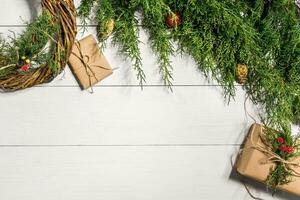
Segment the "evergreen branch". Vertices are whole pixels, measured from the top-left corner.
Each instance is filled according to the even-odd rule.
[[[222,1],[216,0],[206,0],[200,1],[190,0],[186,1],[172,0],[159,0],[155,1],[147,0],[98,0],[96,18],[98,22],[98,36],[101,42],[105,42],[107,38],[101,35],[105,30],[106,22],[113,18],[116,23],[113,40],[114,44],[119,46],[122,53],[132,61],[141,84],[145,83],[145,75],[142,69],[141,57],[139,47],[139,25],[135,16],[137,12],[142,13],[143,27],[147,30],[150,36],[151,47],[158,58],[158,62],[162,76],[166,85],[171,85],[172,77],[172,69],[170,57],[174,52],[173,41],[177,42],[182,53],[186,53],[192,56],[196,62],[198,68],[207,78],[211,78],[223,86],[225,97],[229,99],[235,96],[236,68],[237,64],[245,64],[248,68],[247,82],[243,86],[249,97],[254,103],[263,105],[265,113],[264,117],[269,121],[269,126],[286,128],[290,126],[290,122],[300,121],[300,72],[299,68],[300,62],[300,22],[296,6],[293,0],[282,0],[270,1],[260,0],[254,1],[248,0],[238,1],[226,0]],[[164,20],[167,14],[180,12],[183,19],[183,24],[177,28],[171,29],[167,28]],[[88,18],[94,1],[86,0],[82,2],[81,15]],[[90,1],[90,4],[85,3]]]
[[[153,50],[158,56],[158,61],[160,68],[160,72],[162,76],[165,86],[166,85],[171,89],[173,77],[172,76],[172,66],[170,61],[170,57],[174,52],[169,35],[164,24],[164,17],[169,9],[163,1],[157,1],[145,0],[142,5],[144,13],[143,23],[143,27],[147,29],[150,35],[151,46]]]
[[[34,22],[27,24],[27,30],[18,36],[13,33],[13,37],[10,38],[12,42],[7,42],[2,39],[0,41],[0,66],[11,66],[9,67],[5,67],[1,69],[0,77],[5,77],[9,75],[17,73],[17,69],[22,65],[21,58],[24,57],[28,58],[37,65],[39,64],[41,65],[46,63],[52,58],[50,53],[45,51],[46,46],[53,36],[59,31],[59,27],[57,25],[53,24],[53,20],[49,13],[44,11],[41,15],[36,18]]]
[[[113,43],[116,44],[114,45],[119,44],[119,48],[120,52],[124,54],[126,57],[130,58],[137,73],[137,79],[138,79],[141,86],[145,83],[145,79],[146,77],[144,72],[142,68],[142,62],[141,55],[139,47],[139,31],[137,26],[138,22],[139,21],[135,18],[134,13],[123,14],[116,23],[115,32],[115,34],[113,38]]]
[[[299,148],[299,138],[292,136],[290,129],[277,131],[271,128],[265,127],[265,138],[263,138],[272,151],[281,158],[286,161],[292,160],[298,156]],[[279,162],[275,162],[275,167],[271,168],[268,176],[266,180],[267,186],[275,191],[276,191],[277,187],[281,185],[287,184],[293,180],[293,174],[289,167],[282,162],[278,161]]]
[[[107,35],[107,24],[110,20],[114,20],[115,16],[115,12],[112,5],[111,0],[98,0],[98,5],[96,13],[96,19],[98,23],[97,30],[97,35],[100,42],[102,42],[102,47],[106,46],[105,45],[105,42],[109,35]]]
[[[86,31],[88,23],[87,21],[89,18],[93,7],[96,1],[97,0],[82,0],[80,6],[78,8],[78,15],[82,21],[84,29],[84,31]]]

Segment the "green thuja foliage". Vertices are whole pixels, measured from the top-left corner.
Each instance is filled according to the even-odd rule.
[[[293,103],[293,107],[294,121],[298,124],[300,124],[300,97],[298,96]]]
[[[52,24],[52,18],[48,13],[44,12],[41,16],[39,16],[35,19],[33,23],[29,24],[26,30],[18,37],[13,40],[13,46],[18,48],[18,53],[20,57],[25,56],[29,58],[35,57],[35,56],[39,55],[38,57],[43,60],[42,57],[47,56],[41,52],[45,47],[49,40],[54,40],[53,35],[60,29],[56,26]],[[36,60],[40,63],[43,61]]]
[[[170,55],[174,54],[174,49],[171,41],[169,32],[166,28],[165,24],[164,19],[166,15],[172,12],[170,8],[162,1],[143,0],[141,5],[143,8],[143,26],[148,32],[150,36],[150,43],[153,50],[158,56],[158,62],[160,69],[160,73],[162,74],[162,78],[165,84],[170,87],[172,84],[173,77],[172,76],[172,68],[170,60]]]
[[[113,43],[119,46],[120,53],[124,55],[132,61],[134,68],[137,72],[137,77],[141,85],[145,84],[146,78],[144,72],[142,68],[142,60],[140,51],[139,46],[139,22],[135,14],[138,9],[140,4],[139,1],[123,1],[101,0],[94,1],[86,0],[80,6],[78,11],[79,15],[84,21],[91,14],[91,10],[95,1],[96,9],[95,17],[98,22],[97,30],[98,38],[104,44],[101,46],[105,46],[105,41],[109,36],[106,32],[108,27],[106,27],[110,20],[114,22],[113,26],[114,32],[115,37],[113,39]]]
[[[14,36],[10,37],[11,41],[6,41],[0,38],[0,77],[6,77],[11,74],[19,73],[18,70],[24,64],[26,58],[33,62],[36,66],[45,64],[52,59],[52,54],[48,52],[53,50],[54,47],[48,44],[49,41],[52,41],[49,44],[53,44],[55,41],[54,35],[60,30],[58,26],[53,23],[53,20],[49,13],[44,11],[41,15],[36,18],[33,22],[27,25],[27,29],[22,33],[18,36],[14,34]],[[56,70],[54,65],[53,70]]]
[[[190,1],[186,4],[183,3],[176,8],[183,12],[183,25],[179,29],[174,31],[174,36],[183,52],[190,54],[198,64],[199,69],[204,72],[205,75],[209,75],[225,88],[225,95],[232,96],[235,94],[234,82],[235,84],[235,74],[236,64],[239,63],[247,64],[251,71],[254,59],[260,59],[260,49],[256,41],[258,36],[257,33],[245,15],[245,3],[238,1],[202,0],[204,1]]]
[[[283,163],[282,160],[294,161],[299,155],[299,137],[295,137],[288,131],[282,130],[276,131],[273,129],[265,127],[265,132],[264,136],[261,136],[262,140],[265,144],[267,148],[266,149],[270,148],[272,152],[273,152],[283,160],[277,159],[273,161],[277,164],[270,168],[270,172],[266,180],[268,187],[276,191],[277,186],[286,184],[294,180],[294,172],[290,169],[290,165]]]
[[[90,16],[93,6],[96,1],[97,0],[82,0],[80,5],[78,9],[78,15],[82,17],[82,21],[85,26],[87,25],[87,20]]]
[[[266,1],[261,0],[251,3],[249,11],[253,24],[259,35],[258,43],[263,57],[262,64],[256,63],[250,71],[249,80],[245,87],[248,93],[253,101],[265,105],[267,117],[272,124],[287,128],[290,122],[299,117],[299,109],[300,83],[299,79],[300,75],[300,31],[299,18],[294,1],[290,0],[286,0]]]
[[[98,3],[102,5],[98,7],[96,14],[96,19],[98,23],[97,31],[98,37],[101,41],[102,42],[104,43],[107,38],[107,35],[103,35],[104,32],[105,34],[107,22],[111,21],[109,20],[114,20],[115,16],[116,17],[112,2],[109,0],[99,0]]]
[[[142,68],[141,53],[139,47],[139,25],[138,27],[139,22],[135,14],[137,9],[139,8],[135,1],[121,1],[114,5],[115,12],[119,19],[116,21],[115,34],[114,32],[113,42],[115,45],[119,45],[120,52],[122,53],[132,61],[134,68],[137,72],[137,78],[142,86],[145,82],[145,76],[144,72]]]
[[[139,47],[139,32],[142,27],[149,35],[149,43],[157,57],[159,69],[165,84],[171,87],[172,83],[172,65],[170,59],[177,51],[183,54],[189,54],[196,61],[198,69],[207,77],[216,80],[224,89],[224,96],[229,99],[235,95],[236,68],[237,64],[247,65],[249,73],[246,82],[243,86],[251,100],[255,103],[263,105],[266,113],[262,118],[273,127],[280,127],[285,130],[289,129],[290,123],[300,119],[300,33],[299,19],[294,0],[259,0],[255,1],[247,0],[203,0],[199,1],[195,0],[109,0],[84,0],[79,8],[79,15],[84,19],[90,16],[92,9],[96,11],[95,18],[98,23],[98,36],[101,42],[105,42],[110,34],[106,34],[108,21],[114,20],[113,34],[112,39],[114,44],[119,46],[120,52],[132,61],[141,85],[145,82],[145,75],[143,71],[141,55]],[[182,23],[170,28],[166,23],[166,16],[179,13]]]

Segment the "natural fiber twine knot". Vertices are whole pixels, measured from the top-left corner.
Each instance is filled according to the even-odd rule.
[[[260,162],[261,164],[278,163],[282,164],[284,168],[288,171],[291,171],[292,176],[299,177],[300,177],[300,173],[293,169],[299,167],[300,167],[300,166],[299,162],[296,162],[292,160],[288,160],[284,159],[274,152],[272,150],[269,143],[266,141],[263,128],[262,126],[259,137],[260,141],[261,140],[264,145],[264,146],[258,144],[253,141],[253,136],[251,133],[250,140],[251,138],[252,148],[253,148],[265,154],[266,158]]]

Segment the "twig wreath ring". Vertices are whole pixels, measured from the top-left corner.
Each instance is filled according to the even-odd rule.
[[[2,91],[9,92],[28,88],[36,85],[50,82],[52,80],[64,69],[70,54],[75,39],[77,27],[76,24],[76,11],[73,0],[42,0],[42,13],[34,21],[30,23],[25,31],[17,37],[11,37],[11,41],[7,41],[0,37],[0,87]]]

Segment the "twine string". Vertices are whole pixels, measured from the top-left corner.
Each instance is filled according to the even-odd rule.
[[[246,191],[251,198],[255,200],[265,200],[259,197],[256,197],[252,192],[248,186],[245,181],[244,181],[242,176],[239,176],[239,179],[240,181],[243,185]],[[249,97],[248,93],[245,97],[244,104],[244,110],[246,114],[247,119],[248,117],[248,116],[252,119],[254,123],[257,123],[256,119],[250,114],[247,108],[247,102],[249,98]],[[243,149],[241,149],[239,153],[240,154],[242,153]]]
[[[243,178],[238,172],[237,175],[239,180],[243,185],[245,189],[251,198],[255,200],[265,200],[261,198],[259,197],[255,197],[257,196],[253,195],[250,189],[246,183],[243,179]],[[231,162],[232,169],[234,166],[233,155],[232,155],[230,160]],[[239,154],[241,153],[240,151]]]
[[[75,45],[79,53],[79,55],[78,55],[73,52],[72,51],[72,55],[73,55],[80,60],[81,64],[82,63],[86,73],[89,79],[89,85],[91,89],[91,93],[95,93],[94,92],[92,85],[92,78],[94,78],[98,81],[99,81],[97,77],[95,72],[91,69],[94,67],[95,68],[100,68],[106,70],[111,70],[108,68],[104,67],[100,65],[94,65],[90,63],[91,59],[89,55],[83,53],[80,42],[76,40]]]
[[[266,141],[263,128],[262,126],[259,137],[264,145],[265,146],[255,143],[253,138],[253,134],[251,134],[250,139],[252,144],[252,148],[253,148],[261,152],[267,157],[264,162],[260,163],[262,164],[273,163],[281,163],[285,169],[285,170],[290,171],[292,176],[296,177],[300,177],[300,173],[295,170],[294,168],[296,167],[300,167],[300,164],[294,161],[288,160],[286,160],[282,158],[274,152],[272,150],[269,143]],[[256,200],[264,200],[261,198],[257,197],[253,195],[250,189],[245,182],[244,182],[241,177],[240,181],[241,181],[250,197]],[[250,117],[254,122],[255,123],[257,123],[256,119],[249,112],[247,108],[247,102],[249,98],[249,94],[248,96],[247,94],[244,103],[244,108],[246,115]]]
[[[272,150],[269,143],[266,141],[263,128],[261,125],[261,129],[259,137],[264,145],[264,146],[257,144],[253,141],[253,135],[252,133],[250,139],[252,144],[252,148],[253,148],[265,154],[268,157],[264,160],[266,161],[261,163],[264,164],[271,163],[278,162],[276,163],[281,163],[285,169],[285,170],[290,171],[291,171],[293,176],[298,177],[300,177],[300,173],[293,169],[295,167],[300,167],[300,164],[297,162],[284,159],[274,152]]]
[[[244,105],[244,110],[246,114],[246,118],[248,116],[255,122],[253,123],[257,123],[257,121],[254,116],[252,116],[249,112],[247,108],[247,102],[249,98],[249,97],[248,93],[245,98]]]

